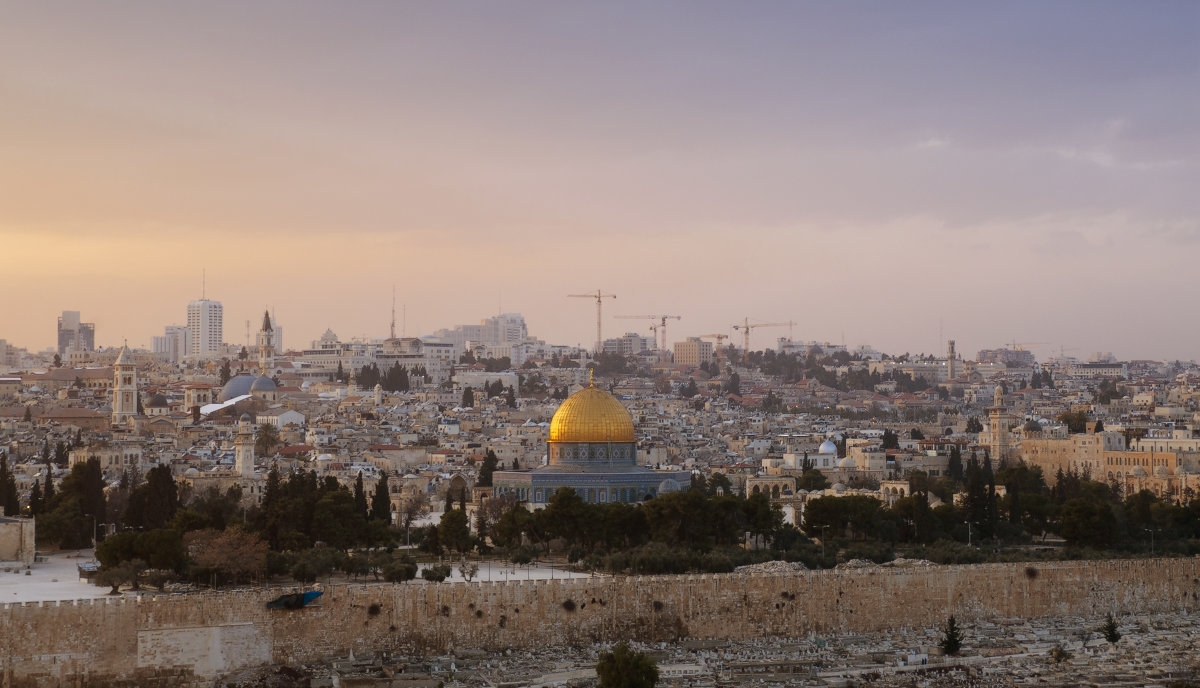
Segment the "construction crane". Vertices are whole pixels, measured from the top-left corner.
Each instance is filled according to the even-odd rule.
[[[665,360],[667,353],[667,321],[670,319],[681,320],[681,316],[673,315],[648,315],[644,316],[614,316],[620,319],[649,319],[653,321],[660,321],[657,325],[651,324],[651,330],[657,335],[661,334],[660,354],[660,358]]]
[[[602,351],[602,337],[601,333],[602,311],[603,298],[611,298],[615,299],[617,295],[605,293],[598,289],[594,294],[578,294],[568,295],[568,297],[575,298],[588,298],[595,299],[596,303],[596,325],[597,331],[594,355],[598,356]]]
[[[1011,350],[1017,351],[1021,351],[1025,350],[1025,347],[1031,346],[1048,345],[1048,342],[1018,342],[1014,339],[1009,343],[1005,343],[1011,345]]]
[[[796,324],[798,324],[793,321],[774,323],[751,323],[747,317],[742,325],[732,325],[733,330],[742,330],[744,338],[744,345],[743,362],[748,361],[750,333],[752,329],[763,327],[786,326],[790,328]]]
[[[717,340],[716,353],[716,362],[719,370],[720,366],[721,356],[721,351],[723,347],[723,341],[731,336],[727,334],[704,334],[699,336],[699,338],[712,338]]]

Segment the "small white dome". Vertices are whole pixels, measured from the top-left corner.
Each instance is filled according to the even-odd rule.
[[[851,469],[855,468],[854,462],[850,457],[846,457],[841,459],[838,463],[838,469]]]
[[[1137,477],[1146,477],[1147,474],[1143,467],[1139,466],[1135,466],[1130,472],[1132,476]]]
[[[833,442],[829,440],[825,440],[819,447],[818,452],[820,454],[837,454],[837,445]]]

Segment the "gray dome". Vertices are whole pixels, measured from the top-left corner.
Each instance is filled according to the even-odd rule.
[[[250,387],[250,391],[261,391],[272,392],[277,390],[277,387],[273,381],[265,375],[261,375],[253,381]]]
[[[166,397],[160,393],[152,395],[145,403],[144,406],[148,408],[155,408],[166,407],[169,405]]]
[[[227,401],[236,397],[249,394],[252,385],[255,381],[255,377],[251,375],[243,373],[233,377],[226,383],[222,389],[221,401]]]
[[[818,450],[818,454],[836,454],[838,450],[836,444],[829,440],[825,440],[820,446]]]

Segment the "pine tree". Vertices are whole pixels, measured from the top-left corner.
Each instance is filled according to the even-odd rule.
[[[1119,630],[1118,625],[1111,612],[1108,612],[1105,623],[1102,627],[1101,631],[1105,640],[1111,644],[1118,642],[1122,636]]]
[[[463,392],[461,406],[465,408],[470,408],[474,407],[474,393],[471,387],[466,387]]]
[[[945,654],[951,656],[958,654],[961,648],[961,643],[962,637],[957,625],[955,617],[952,614],[949,618],[939,645]]]

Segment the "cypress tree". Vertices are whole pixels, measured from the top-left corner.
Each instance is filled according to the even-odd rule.
[[[367,519],[369,515],[367,499],[366,499],[362,473],[360,470],[355,482],[354,497],[355,510],[361,515],[363,519]]]
[[[391,510],[390,491],[388,477],[388,471],[383,470],[380,478],[376,485],[372,498],[370,518],[380,520],[391,524]]]

